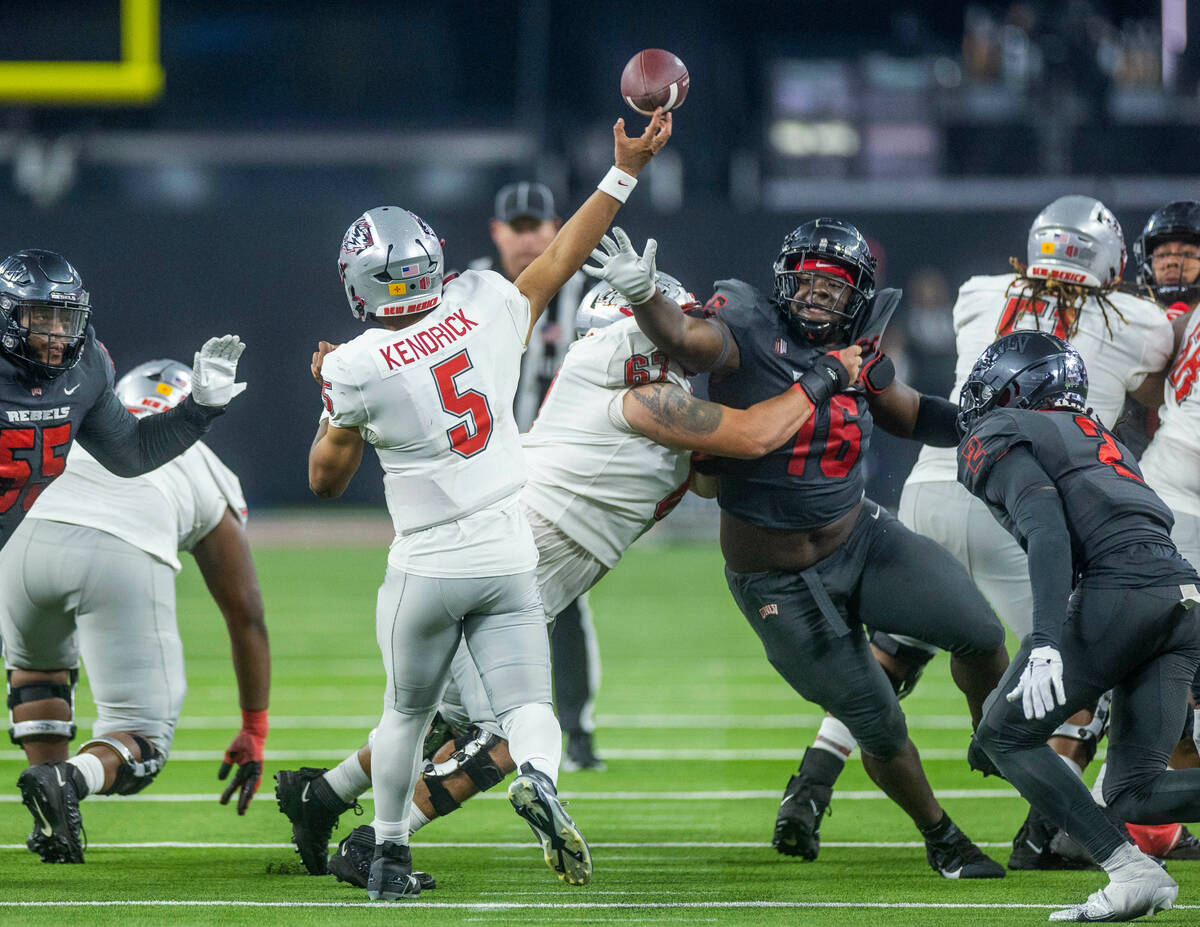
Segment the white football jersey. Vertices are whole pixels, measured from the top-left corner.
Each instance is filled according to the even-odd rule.
[[[239,480],[206,445],[198,442],[180,455],[153,471],[131,478],[118,477],[107,470],[80,445],[72,448],[63,474],[43,490],[27,517],[93,528],[113,535],[180,572],[179,550],[190,550],[214,529],[229,509],[243,525],[248,511]]]
[[[1173,330],[1162,309],[1148,300],[1116,291],[1108,297],[1122,317],[1108,311],[1112,335],[1108,333],[1101,307],[1095,298],[1089,298],[1082,307],[1077,332],[1069,339],[1084,360],[1089,377],[1088,404],[1106,427],[1113,428],[1123,406],[1127,392],[1137,389],[1148,374],[1164,369],[1173,349]],[[961,287],[953,311],[957,353],[955,384],[950,399],[956,403],[962,386],[982,351],[998,337],[1011,331],[1039,329],[1066,338],[1066,332],[1056,329],[1055,299],[1048,295],[1034,304],[1009,289],[1017,279],[1014,274],[970,277]],[[957,481],[957,449],[925,446],[907,482]]]
[[[1174,511],[1200,516],[1200,387],[1200,313],[1193,312],[1188,320],[1183,339],[1170,371],[1165,391],[1165,400],[1160,412],[1160,426],[1141,459],[1141,469],[1148,483]]]
[[[445,285],[441,303],[413,325],[396,331],[375,327],[325,356],[323,368],[325,410],[334,426],[355,429],[376,450],[384,472],[385,494],[397,536],[388,557],[391,566],[426,576],[506,575],[534,568],[537,550],[515,499],[526,478],[519,436],[512,410],[530,319],[529,300],[511,283],[493,271],[466,271]]]
[[[690,453],[664,447],[635,431],[626,421],[621,406],[628,388],[651,382],[669,382],[691,391],[681,366],[668,360],[630,318],[591,332],[571,345],[530,431],[522,437],[530,479],[520,499],[608,567],[613,567],[633,541],[674,507],[686,492],[690,471]]]

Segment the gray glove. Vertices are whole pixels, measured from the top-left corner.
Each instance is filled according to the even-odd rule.
[[[191,397],[199,405],[210,407],[224,407],[231,399],[246,389],[246,383],[235,383],[237,363],[245,347],[237,335],[228,335],[208,339],[194,357]]]
[[[600,267],[586,265],[582,268],[585,273],[604,281],[629,300],[631,306],[641,305],[649,301],[656,291],[655,266],[657,243],[654,239],[648,239],[643,256],[639,257],[626,233],[615,225],[612,229],[612,237],[604,236],[601,243],[605,250],[598,248],[592,251],[591,257],[600,263]]]

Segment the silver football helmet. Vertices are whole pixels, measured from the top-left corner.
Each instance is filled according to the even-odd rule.
[[[182,363],[168,359],[157,359],[142,363],[126,373],[115,385],[115,391],[122,404],[132,413],[140,417],[174,408],[191,393],[193,372],[191,368]]]
[[[633,315],[628,299],[602,280],[584,296],[575,314],[575,335],[577,339],[583,337],[591,330],[605,327]],[[683,310],[699,308],[700,304],[692,294],[675,278],[660,271],[655,274],[656,287],[668,298],[678,303]]]
[[[1027,276],[1096,288],[1109,287],[1121,279],[1126,260],[1126,249],[1121,227],[1112,212],[1097,199],[1079,195],[1070,195],[1059,198],[1045,208],[1034,220],[1027,239]]]
[[[430,226],[415,213],[395,206],[383,206],[368,210],[349,227],[342,240],[339,256],[339,271],[353,315],[360,320],[406,315],[431,310],[440,303],[444,273],[442,244]]]

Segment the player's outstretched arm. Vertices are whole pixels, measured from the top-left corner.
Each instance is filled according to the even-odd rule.
[[[263,747],[268,728],[267,714],[270,683],[270,651],[262,598],[257,575],[244,531],[232,512],[227,510],[218,525],[194,546],[192,552],[209,591],[225,619],[231,645],[234,670],[238,688],[242,727],[228,749],[218,772],[218,778],[224,780],[235,765],[238,770],[219,800],[226,805],[236,792],[238,814],[244,814],[261,781],[263,766]]]
[[[741,410],[698,399],[675,383],[653,383],[630,389],[623,398],[622,410],[629,425],[647,437],[665,446],[735,458],[750,459],[763,456],[789,440],[812,415],[815,406],[803,383],[797,383],[781,394]],[[858,373],[861,351],[857,345],[839,351],[838,359],[844,386]],[[817,395],[818,401],[825,402],[834,391],[830,386],[827,395]]]
[[[624,131],[624,120],[619,118],[614,127],[615,167],[594,192],[559,231],[546,250],[515,279],[516,288],[530,301],[531,328],[555,294],[579,269],[600,240],[636,182],[636,177],[655,154],[663,148],[671,136],[673,116],[658,109],[654,114],[649,125],[640,137],[629,138]]]
[[[343,493],[361,464],[364,442],[358,430],[331,426],[327,419],[321,422],[310,450],[309,461],[309,485],[314,494],[322,498],[336,498]]]
[[[951,447],[958,445],[960,438],[957,426],[957,406],[946,399],[919,392],[896,377],[890,357],[875,351],[863,364],[857,383],[864,389],[875,424],[892,434],[934,446]]]

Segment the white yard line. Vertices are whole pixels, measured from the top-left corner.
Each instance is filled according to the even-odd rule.
[[[88,849],[103,848],[126,849],[163,848],[194,849],[292,849],[293,845],[287,842],[259,843],[164,841],[160,842],[109,843],[89,842]],[[763,841],[707,842],[701,841],[670,841],[666,842],[590,842],[589,846],[594,849],[764,849],[770,845]],[[424,842],[414,837],[414,844],[421,849],[501,849],[524,850],[534,844],[526,842]],[[925,843],[916,841],[878,842],[854,842],[822,841],[823,848],[922,848]],[[978,847],[1011,847],[1011,841],[994,842],[976,841]],[[13,844],[0,844],[0,850],[26,850],[25,843]],[[336,842],[330,842],[331,847],[337,846]]]
[[[561,798],[582,801],[706,801],[778,799],[780,793],[776,790],[731,791],[662,792],[579,792],[565,791],[559,794]],[[98,795],[87,798],[88,803],[106,801],[176,803],[208,803],[217,801],[217,792],[212,793],[174,794],[155,793],[120,796]],[[1016,790],[1006,789],[954,790],[938,790],[936,794],[940,799],[1016,799],[1020,797]],[[888,800],[884,793],[877,791],[848,791],[836,792],[838,800]],[[474,800],[508,801],[507,795],[483,793]],[[16,803],[21,801],[20,795],[0,794],[0,803]],[[371,800],[372,794],[368,793],[361,798]]]
[[[395,903],[397,909],[410,908],[435,908],[489,911],[502,910],[553,909],[660,909],[664,908],[799,909],[825,908],[840,909],[957,909],[966,910],[989,909],[1027,909],[1042,910],[1068,907],[1079,902],[1043,903],[955,903],[820,901],[773,901],[763,900],[671,902],[429,902],[410,900]],[[353,908],[376,907],[384,911],[388,908],[372,902],[324,902],[213,900],[84,900],[80,901],[0,901],[0,908],[77,907],[236,907],[259,908]],[[1176,905],[1174,910],[1200,910],[1197,905]]]

